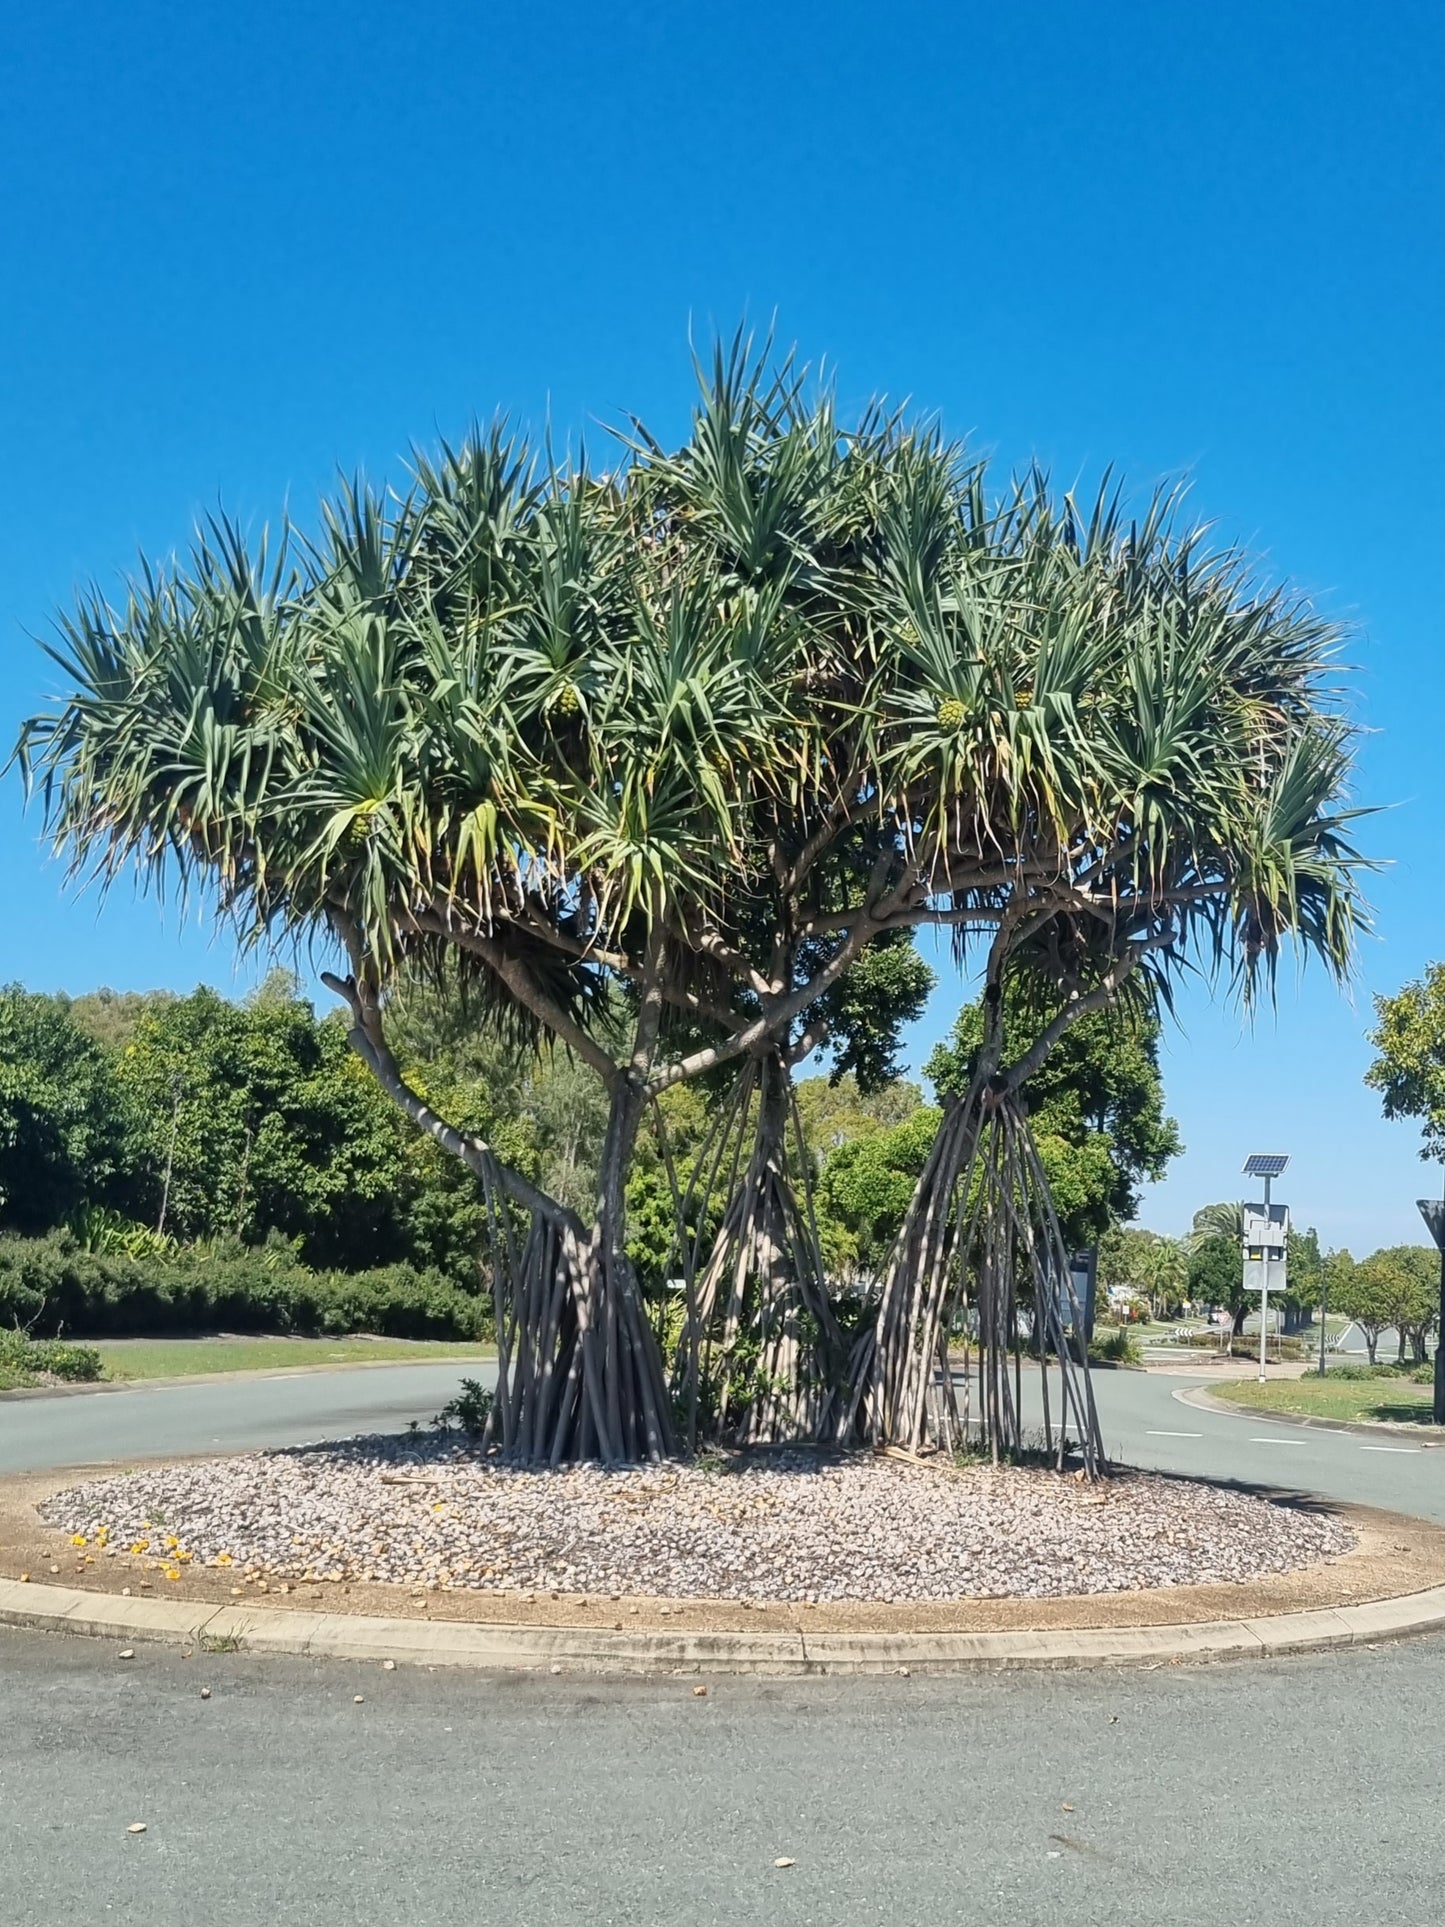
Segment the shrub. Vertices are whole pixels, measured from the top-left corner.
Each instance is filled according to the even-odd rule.
[[[454,1422],[470,1437],[477,1437],[485,1431],[495,1403],[495,1392],[474,1378],[463,1378],[460,1383],[460,1390],[442,1409],[433,1420],[433,1425],[442,1430],[449,1430]]]
[[[22,1331],[0,1329],[0,1380],[23,1383],[36,1378],[47,1377],[71,1381],[92,1381],[100,1378],[102,1366],[100,1356],[94,1349],[54,1340],[33,1340]]]
[[[1362,1382],[1381,1379],[1397,1379],[1407,1376],[1414,1377],[1417,1369],[1408,1365],[1402,1366],[1395,1362],[1381,1362],[1374,1364],[1328,1364],[1324,1375],[1327,1380],[1342,1382]],[[1318,1366],[1312,1367],[1302,1375],[1306,1378],[1319,1378]],[[1426,1372],[1432,1372],[1432,1367],[1425,1367]]]
[[[1142,1352],[1136,1335],[1125,1326],[1098,1333],[1090,1340],[1088,1350],[1090,1362],[1142,1365]]]
[[[37,1240],[0,1236],[0,1323],[18,1325],[47,1336],[78,1332],[88,1336],[176,1335],[215,1329],[325,1336],[356,1332],[395,1337],[470,1340],[489,1335],[492,1321],[491,1299],[465,1291],[439,1271],[398,1264],[362,1272],[310,1271],[283,1247],[229,1247],[151,1258],[85,1250],[73,1235],[62,1231]]]

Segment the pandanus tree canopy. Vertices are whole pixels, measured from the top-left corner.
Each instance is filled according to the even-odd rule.
[[[770,366],[739,339],[699,369],[700,396],[686,440],[669,450],[633,423],[607,469],[550,457],[500,426],[416,458],[404,493],[343,485],[312,527],[248,541],[232,522],[208,521],[180,560],[139,569],[117,597],[92,589],[58,620],[59,703],[25,725],[19,749],[55,840],[82,874],[208,884],[247,936],[323,936],[378,997],[402,967],[459,970],[495,1009],[561,1039],[611,1080],[628,1074],[592,1018],[608,985],[660,1001],[663,1048],[647,1070],[654,1088],[779,1041],[795,1058],[827,1041],[848,1049],[847,976],[865,952],[930,924],[1008,951],[1059,1008],[1113,998],[1131,971],[1165,989],[1174,970],[1195,961],[1254,991],[1290,939],[1343,974],[1362,915],[1347,789],[1353,737],[1336,697],[1337,630],[1298,599],[1260,586],[1242,555],[1212,548],[1165,491],[1131,517],[1111,484],[1083,508],[1034,471],[1002,481],[933,426],[875,406],[850,425],[794,365]]]

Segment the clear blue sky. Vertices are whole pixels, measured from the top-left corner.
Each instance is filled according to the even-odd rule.
[[[1191,993],[1165,1071],[1189,1151],[1144,1208],[1146,1223],[1180,1230],[1197,1202],[1238,1193],[1241,1155],[1257,1147],[1294,1153],[1284,1193],[1330,1244],[1418,1237],[1413,1197],[1436,1180],[1361,1084],[1369,1001],[1444,953],[1439,579],[1445,521],[1443,13],[1418,3],[1060,4],[529,5],[51,3],[9,16],[0,97],[0,436],[10,488],[0,529],[4,736],[51,685],[32,639],[76,582],[173,545],[216,499],[257,522],[287,500],[304,512],[337,465],[395,474],[407,446],[500,407],[568,430],[629,407],[670,433],[688,405],[687,332],[751,317],[836,366],[844,399],[909,394],[1009,463],[1039,455],[1066,482],[1114,460],[1138,483],[1187,473],[1197,507],[1360,629],[1361,794],[1394,807],[1368,833],[1391,867],[1374,888],[1379,920],[1352,1008],[1321,981],[1282,984],[1279,1011],[1245,1035],[1236,1016]],[[0,796],[0,975],[43,987],[240,984],[230,950],[140,902],[68,902],[11,782]],[[952,1014],[948,984],[916,1041],[920,1051]]]

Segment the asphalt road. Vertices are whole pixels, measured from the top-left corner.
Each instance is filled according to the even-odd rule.
[[[0,1630],[0,1921],[18,1927],[106,1921],[224,1927],[364,1923],[679,1923],[934,1922],[1129,1927],[1386,1927],[1439,1920],[1445,1857],[1435,1813],[1445,1712],[1445,1639],[1278,1662],[1128,1671],[792,1683],[715,1679],[697,1700],[692,1683],[477,1676],[178,1652],[141,1645],[123,1662],[114,1643]],[[428,1420],[462,1374],[447,1363],[0,1402],[0,1470],[291,1442]],[[1445,1450],[1366,1451],[1373,1441],[1193,1410],[1173,1396],[1185,1380],[1101,1372],[1097,1385],[1111,1452],[1139,1464],[1302,1488],[1445,1518]]]
[[[217,1927],[573,1923],[948,1923],[1040,1927],[1391,1927],[1439,1921],[1445,1864],[1435,1813],[1445,1702],[1445,1641],[1284,1662],[1127,1672],[781,1683],[715,1680],[698,1700],[689,1681],[640,1683],[462,1676],[137,1648],[124,1663],[109,1643],[0,1632],[0,1918],[10,1927],[92,1927],[98,1922]]]
[[[425,1425],[467,1375],[487,1377],[488,1364],[440,1361],[324,1373],[287,1373],[200,1384],[161,1385],[50,1397],[0,1399],[0,1473],[157,1456],[295,1444],[364,1431],[397,1431],[414,1419]],[[1094,1376],[1108,1450],[1119,1461],[1162,1470],[1291,1487],[1334,1498],[1393,1508],[1445,1521],[1445,1450],[1384,1433],[1377,1439],[1197,1410],[1179,1401],[1177,1391],[1206,1381],[1130,1371],[1099,1371]]]
[[[1370,1436],[1200,1409],[1183,1402],[1176,1394],[1210,1381],[1135,1371],[1098,1371],[1093,1376],[1107,1451],[1116,1461],[1163,1471],[1293,1488],[1336,1499],[1394,1509],[1445,1522],[1445,1445],[1427,1445],[1393,1432]]]
[[[148,1385],[43,1396],[0,1397],[0,1474],[138,1458],[292,1445],[364,1432],[403,1430],[411,1419],[426,1425],[455,1391],[462,1376],[489,1378],[495,1367],[484,1361],[439,1361],[314,1372],[290,1371],[206,1382]]]

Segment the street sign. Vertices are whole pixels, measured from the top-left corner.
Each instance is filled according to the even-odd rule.
[[[1264,1179],[1264,1202],[1241,1205],[1243,1280],[1245,1292],[1260,1294],[1260,1319],[1259,1382],[1266,1381],[1266,1342],[1269,1292],[1286,1290],[1289,1225],[1289,1208],[1272,1202],[1272,1181],[1284,1172],[1290,1160],[1287,1154],[1250,1154],[1243,1168],[1246,1174]]]
[[[1251,1294],[1286,1290],[1289,1216],[1288,1206],[1267,1202],[1263,1204],[1247,1203],[1242,1208],[1242,1240],[1244,1252],[1244,1288]]]
[[[1437,1248],[1445,1252],[1445,1199],[1417,1200],[1418,1208]]]

